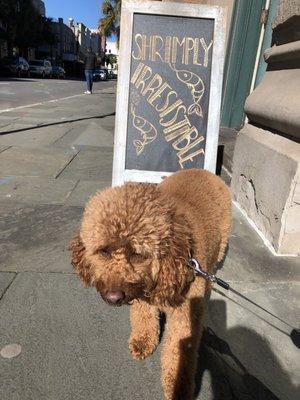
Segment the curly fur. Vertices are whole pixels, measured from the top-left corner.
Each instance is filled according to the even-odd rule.
[[[158,343],[159,333],[159,311],[165,312],[167,317],[166,337],[162,354],[162,381],[166,400],[184,399],[189,400],[193,398],[197,352],[202,330],[204,293],[210,288],[202,278],[195,278],[187,263],[192,256],[199,260],[203,269],[212,271],[217,262],[223,258],[229,236],[231,215],[231,204],[230,193],[225,185],[218,177],[204,170],[186,170],[174,174],[158,185],[139,183],[128,183],[120,187],[111,188],[98,192],[86,205],[79,235],[71,243],[72,263],[80,278],[89,286],[95,286],[105,300],[108,291],[122,290],[125,294],[124,302],[131,304],[131,321],[132,331],[129,343],[129,348],[134,358],[143,359],[153,352]]]

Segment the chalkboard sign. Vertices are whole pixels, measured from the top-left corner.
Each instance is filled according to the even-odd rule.
[[[152,2],[135,3],[123,1],[122,9],[120,54],[113,174],[113,185],[121,184],[125,181],[138,181],[159,182],[162,178],[180,169],[193,168],[205,168],[215,173],[219,123],[225,31],[223,9],[218,7],[203,6],[191,4]]]

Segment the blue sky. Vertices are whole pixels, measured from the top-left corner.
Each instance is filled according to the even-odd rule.
[[[69,16],[73,18],[75,22],[81,22],[85,24],[88,28],[93,29],[97,28],[99,19],[101,15],[101,11],[102,0],[44,0],[45,5],[46,9],[46,16],[55,18],[62,17],[67,24]]]

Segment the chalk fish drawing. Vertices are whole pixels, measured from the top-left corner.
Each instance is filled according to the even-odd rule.
[[[157,136],[157,131],[155,127],[148,121],[144,118],[140,116],[137,116],[135,112],[135,108],[132,103],[131,106],[131,113],[133,117],[133,125],[140,133],[142,137],[142,140],[134,140],[133,143],[136,149],[136,152],[138,156],[144,151],[145,146],[155,140]]]
[[[188,114],[196,114],[201,117],[203,117],[203,112],[200,103],[205,91],[205,87],[203,82],[201,78],[196,74],[187,70],[180,70],[176,69],[175,65],[170,63],[170,67],[176,74],[177,78],[187,86],[191,90],[191,94],[193,98],[194,103],[188,107]]]

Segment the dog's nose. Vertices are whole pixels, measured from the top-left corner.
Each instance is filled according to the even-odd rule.
[[[106,293],[106,297],[105,295],[107,301],[112,304],[121,304],[125,297],[125,293],[124,292],[120,290],[115,290],[117,291],[111,291]]]

